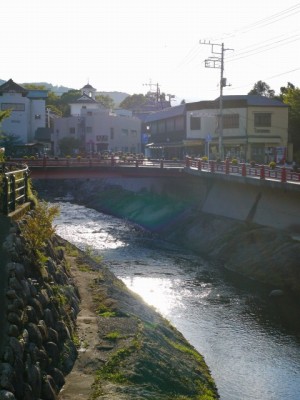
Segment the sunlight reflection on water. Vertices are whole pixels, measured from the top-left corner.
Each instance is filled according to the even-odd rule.
[[[277,309],[268,296],[264,297],[256,288],[250,290],[249,284],[245,287],[238,282],[234,285],[226,281],[220,270],[216,269],[213,265],[192,254],[186,253],[174,246],[155,239],[123,221],[99,213],[81,206],[61,203],[61,215],[56,221],[58,234],[84,250],[89,247],[102,256],[109,267],[129,288],[139,294],[146,302],[154,307],[178,329],[204,357],[210,368],[217,385],[222,400],[298,400],[300,388],[300,340],[298,330],[289,332]]]

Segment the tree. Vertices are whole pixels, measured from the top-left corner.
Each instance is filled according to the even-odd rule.
[[[4,135],[0,137],[0,147],[4,147],[5,149],[5,155],[8,156],[14,156],[16,146],[17,146],[23,143],[22,142],[20,138],[13,134],[6,134],[8,135],[2,134]]]
[[[76,152],[75,151],[80,149],[82,144],[80,140],[72,137],[64,137],[59,141],[60,151],[62,155],[72,155]]]
[[[96,101],[100,103],[101,105],[107,109],[113,109],[115,105],[113,100],[110,96],[106,95],[100,95],[102,94],[95,96]]]
[[[148,99],[145,95],[141,94],[134,94],[132,95],[127,97],[120,103],[120,107],[124,109],[128,109],[130,110],[137,109],[144,105],[146,102],[147,104]]]
[[[273,98],[275,95],[275,91],[269,88],[271,87],[266,83],[260,80],[254,84],[253,89],[247,94],[252,95],[260,95],[266,97]]]
[[[290,140],[293,144],[294,158],[300,163],[300,88],[295,87],[293,84],[289,83],[287,87],[281,87],[281,98],[283,102],[289,106],[289,130]]]
[[[1,123],[4,119],[9,117],[11,112],[10,110],[6,110],[4,111],[0,111],[0,125]]]
[[[288,91],[290,89],[295,89],[295,87],[292,83],[288,82],[286,87],[280,87],[280,93],[278,97],[279,100],[283,101],[284,94],[285,95]]]
[[[59,108],[61,111],[63,117],[67,117],[70,116],[70,108],[69,104],[76,101],[81,95],[81,91],[79,90],[72,89],[65,93],[64,92],[60,98],[59,107]]]
[[[33,90],[47,90],[45,86],[43,85],[39,85],[32,83],[24,83],[26,84],[22,84],[22,87],[26,88],[24,89]]]

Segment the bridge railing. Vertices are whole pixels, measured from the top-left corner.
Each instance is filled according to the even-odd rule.
[[[16,210],[18,206],[28,201],[28,181],[29,171],[28,166],[24,164],[10,163],[3,163],[0,167],[0,212],[5,215]]]
[[[224,174],[229,174],[232,176],[240,176],[261,179],[273,180],[282,182],[295,183],[300,183],[300,174],[290,168],[282,167],[277,167],[273,169],[265,165],[252,165],[244,163],[235,164],[227,160],[223,162],[209,161],[204,161],[200,159],[193,159],[187,156],[184,162],[180,160],[174,160],[152,159],[129,157],[124,158],[112,155],[105,158],[96,157],[92,158],[83,157],[71,158],[42,158],[36,159],[34,158],[26,160],[29,168],[40,167],[38,168],[59,167],[65,168],[72,167],[81,167],[85,168],[90,167],[125,167],[148,168],[146,167],[168,169],[175,168],[180,169],[186,167],[185,171],[196,170],[206,172]]]
[[[274,180],[282,182],[288,182],[293,183],[300,182],[300,174],[292,169],[284,167],[286,166],[272,168],[268,166],[264,165],[252,165],[243,163],[239,164],[232,163],[227,160],[225,162],[207,161],[203,161],[200,159],[194,159],[186,158],[186,168],[206,172],[228,174],[233,175],[263,179]]]
[[[118,166],[141,167],[168,168],[184,168],[184,162],[179,160],[171,160],[153,159],[139,158],[129,157],[123,158],[115,156],[110,156],[106,158],[89,158],[85,157],[65,158],[57,158],[59,157],[51,158],[32,158],[26,159],[26,163],[29,167],[113,167]],[[18,160],[14,160],[21,162],[21,159]]]

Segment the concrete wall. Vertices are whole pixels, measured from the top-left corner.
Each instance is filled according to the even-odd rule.
[[[277,229],[288,230],[292,232],[300,232],[300,191],[288,190],[286,185],[269,185],[265,182],[257,181],[251,178],[252,185],[245,180],[216,178],[201,176],[191,176],[187,175],[182,178],[174,177],[157,177],[153,178],[149,177],[114,177],[99,179],[99,185],[103,186],[116,185],[133,192],[148,191],[161,195],[162,194],[182,201],[186,201],[201,212],[237,220],[251,222],[261,225]]]

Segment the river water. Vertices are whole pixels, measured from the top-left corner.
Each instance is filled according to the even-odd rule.
[[[212,373],[222,400],[300,400],[300,322],[298,305],[289,298],[270,298],[268,289],[233,275],[213,263],[173,245],[160,240],[152,235],[126,222],[84,207],[60,201],[61,214],[55,221],[57,233],[81,249],[102,255],[107,266],[134,291],[141,295],[146,302],[153,306],[175,326],[204,357]]]

